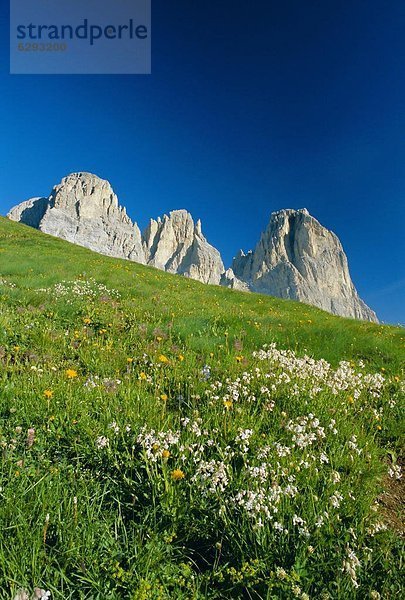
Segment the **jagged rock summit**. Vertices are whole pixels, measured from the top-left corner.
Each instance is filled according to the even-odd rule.
[[[147,264],[169,272],[181,274],[206,283],[219,284],[224,267],[220,254],[215,248],[208,243],[202,233],[200,220],[195,224],[190,214],[185,210],[176,210],[156,221],[151,219],[142,237],[144,250],[147,257]]]
[[[337,315],[378,322],[376,315],[359,297],[350,276],[347,259],[340,242],[336,235],[324,227],[304,209],[298,210],[287,209],[272,213],[268,227],[262,235],[254,251],[245,254],[241,251],[234,259],[232,268],[235,279],[246,284],[250,290],[288,299],[292,299],[311,304]]]
[[[142,235],[136,223],[131,221],[124,208],[120,206],[110,183],[90,173],[72,173],[54,188],[48,198],[40,197],[30,199],[12,208],[7,216],[11,219],[109,256],[127,259],[212,284],[218,284],[238,290],[258,292],[311,304],[338,315],[377,322],[377,316],[359,297],[350,277],[346,256],[336,235],[325,228],[305,210],[282,210],[271,215],[270,222],[254,250],[246,254],[240,251],[233,261],[232,268],[225,270],[220,254],[203,236],[200,221],[194,222],[187,210],[176,210],[156,220],[151,219]]]
[[[39,229],[44,232],[88,248],[109,256],[118,257],[124,257],[137,262],[145,263],[140,230],[127,215],[125,209],[118,205],[118,200],[109,183],[89,173],[73,173],[62,180],[60,184],[54,187],[48,198],[34,198],[22,203],[11,209],[7,216],[12,219]]]

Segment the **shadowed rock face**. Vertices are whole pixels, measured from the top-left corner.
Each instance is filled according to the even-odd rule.
[[[34,228],[38,228],[48,206],[48,198],[36,197],[23,202],[11,209],[7,216],[11,219],[25,224]]]
[[[254,251],[245,254],[241,251],[234,259],[232,267],[235,277],[248,285],[250,290],[288,299],[292,299],[314,305],[334,314],[366,320],[378,321],[376,315],[359,297],[350,277],[346,255],[337,236],[325,228],[304,209],[300,210],[283,210],[272,214],[269,225],[261,237]]]
[[[334,314],[360,319],[377,321],[376,315],[359,297],[350,277],[346,256],[337,237],[325,228],[305,210],[283,210],[272,214],[269,225],[261,237],[254,251],[244,254],[241,250],[234,260],[231,269],[225,270],[220,254],[203,236],[200,221],[194,222],[187,210],[176,210],[156,220],[151,220],[142,235],[137,224],[131,221],[124,208],[119,206],[117,197],[109,183],[92,174],[82,172],[70,174],[54,187],[48,198],[32,198],[11,209],[7,216],[11,219],[106,255],[130,260],[189,277],[205,283],[218,284],[238,290],[259,292],[283,298],[292,299],[314,305]]]

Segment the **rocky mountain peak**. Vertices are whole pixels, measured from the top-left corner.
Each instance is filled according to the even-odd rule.
[[[359,297],[350,277],[347,259],[340,242],[336,235],[322,226],[306,209],[287,209],[273,213],[267,228],[262,234],[254,251],[247,254],[240,252],[235,258],[232,266],[235,277],[248,285],[250,290],[285,298],[297,300],[317,306],[332,313],[355,318],[377,321],[376,315]]]
[[[42,231],[113,257],[125,257],[138,262],[145,263],[145,258],[142,246],[140,229],[127,215],[125,209],[119,206],[117,198],[109,182],[89,173],[81,172],[70,174],[54,187],[44,207],[44,213],[37,227]],[[13,218],[13,208],[8,215]]]
[[[151,219],[142,237],[144,250],[148,257],[147,264],[173,273],[178,273],[208,283],[219,284],[224,268],[222,260],[218,251],[208,243],[202,232],[200,220],[195,224],[191,215],[185,209],[171,211],[161,219],[155,220]]]
[[[69,212],[76,211],[78,219],[96,218],[113,214],[120,215],[121,219],[129,223],[130,221],[126,214],[125,209],[119,206],[117,197],[108,181],[104,180],[93,174],[85,172],[73,173],[62,179],[61,183],[53,188],[49,198],[49,202],[52,208],[55,208]]]

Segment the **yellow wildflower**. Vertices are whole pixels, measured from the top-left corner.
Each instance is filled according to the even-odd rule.
[[[163,401],[167,401],[168,400],[168,396],[167,395],[163,393],[163,394],[160,395],[160,399]]]
[[[178,358],[180,362],[184,361],[184,356],[181,354],[179,354]]]
[[[84,318],[83,320],[84,324],[88,325],[89,324],[91,323],[91,319],[89,318]]]
[[[130,357],[128,357],[127,360],[128,363],[132,363],[134,359]]]
[[[165,355],[161,354],[160,356],[159,354],[158,360],[163,363],[169,363],[169,360]]]
[[[242,361],[244,357],[241,355],[237,356],[236,357],[236,361],[238,362],[242,362]]]
[[[141,372],[139,376],[139,379],[142,380],[146,380],[147,378],[146,374],[143,372]]]
[[[72,369],[67,369],[66,372],[66,376],[70,379],[76,378],[78,374],[76,370]]]
[[[171,478],[175,481],[179,481],[183,479],[185,477],[185,473],[180,469],[174,469],[171,474]]]
[[[49,399],[53,397],[53,391],[48,389],[44,391],[44,394],[45,398]]]
[[[228,410],[230,410],[233,406],[233,402],[230,400],[224,400],[224,407]]]
[[[163,450],[162,454],[162,458],[164,459],[168,459],[170,456],[170,451],[166,449],[164,450]]]

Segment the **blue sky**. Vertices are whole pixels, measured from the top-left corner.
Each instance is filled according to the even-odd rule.
[[[348,256],[352,277],[361,296],[385,322],[405,322],[404,220],[405,192],[405,3],[401,0],[358,0],[349,3],[338,0],[262,0],[258,1],[152,0],[152,76],[47,76],[9,75],[8,13],[1,14],[0,127],[0,214],[5,214],[11,206],[31,196],[48,195],[53,185],[69,172],[86,170],[110,180],[121,202],[142,228],[148,220],[176,208],[188,208],[195,218],[201,218],[207,239],[221,251],[227,266],[239,248],[252,249],[275,209],[305,207],[340,238]]]

